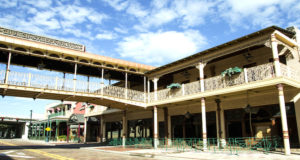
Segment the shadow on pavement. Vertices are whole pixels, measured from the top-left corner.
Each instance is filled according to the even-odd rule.
[[[92,147],[107,146],[107,144],[105,143],[94,143],[90,144],[55,144],[54,146],[46,145],[33,144],[31,145],[25,145],[9,146],[0,146],[0,150],[10,150],[15,149],[13,150],[20,149],[53,149],[61,149],[59,148],[68,149],[78,149],[84,147]]]

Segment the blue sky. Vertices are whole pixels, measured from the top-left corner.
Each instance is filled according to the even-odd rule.
[[[24,1],[12,0],[0,0],[0,25],[18,30],[56,38],[78,43],[85,45],[88,52],[156,66],[162,65],[187,56],[208,48],[221,44],[271,25],[275,25],[285,28],[292,25],[300,27],[300,3],[295,0],[228,0],[224,1],[218,0],[132,0],[89,0],[85,1],[49,0],[28,0]],[[13,97],[0,98],[0,115],[6,115],[29,116],[29,109],[33,109],[35,113],[44,113],[45,104],[50,103],[55,101],[35,100]],[[6,66],[0,66],[2,69]]]

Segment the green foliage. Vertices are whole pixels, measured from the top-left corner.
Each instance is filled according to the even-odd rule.
[[[181,85],[178,83],[173,83],[169,85],[166,87],[172,89],[178,88],[176,89],[181,88]]]
[[[67,137],[66,135],[60,135],[59,137],[58,135],[58,140],[65,141],[66,141]]]
[[[237,73],[241,73],[242,71],[242,69],[238,67],[233,67],[235,68],[229,68],[224,71],[221,73],[222,77],[226,76],[226,75],[230,77],[235,74]]]

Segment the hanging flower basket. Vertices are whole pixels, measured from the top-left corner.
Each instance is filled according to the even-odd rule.
[[[235,68],[229,68],[224,71],[221,73],[222,77],[229,76],[230,77],[235,74],[237,73],[241,73],[242,71],[242,69],[238,67],[233,67]]]
[[[181,88],[181,85],[178,83],[173,83],[169,85],[168,84],[167,88],[172,89],[177,89]]]

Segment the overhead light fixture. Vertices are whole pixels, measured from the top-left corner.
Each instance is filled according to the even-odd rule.
[[[44,61],[41,61],[37,66],[37,67],[39,70],[43,70],[46,65],[42,62]]]
[[[190,119],[192,115],[191,115],[189,111],[184,115],[186,119]]]

